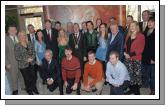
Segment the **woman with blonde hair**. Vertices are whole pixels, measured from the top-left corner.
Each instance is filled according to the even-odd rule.
[[[68,38],[66,34],[66,31],[65,30],[61,28],[59,31],[58,38],[58,46],[59,50],[58,59],[59,64],[61,64],[62,59],[65,55],[65,49],[64,49],[68,44]]]
[[[140,95],[140,86],[142,85],[141,70],[141,66],[142,54],[144,49],[145,43],[145,39],[144,35],[140,32],[139,27],[139,26],[138,22],[134,21],[130,24],[130,26],[127,36],[125,40],[124,49],[125,47],[124,57],[125,55],[125,65],[126,65],[130,75],[130,90],[128,94],[131,94],[132,93],[136,95]]]
[[[18,42],[15,46],[14,52],[15,50],[15,55],[17,62],[18,60],[18,65],[22,75],[24,79],[25,87],[26,85],[26,90],[29,95],[33,95],[33,91],[35,94],[39,94],[39,93],[36,87],[36,81],[34,68],[35,60],[35,51],[33,45],[34,44],[29,43],[27,38],[25,34],[26,33],[22,31],[18,33],[19,40],[19,44]]]

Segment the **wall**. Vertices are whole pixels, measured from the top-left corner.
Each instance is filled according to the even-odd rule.
[[[100,17],[104,22],[108,23],[110,17],[113,16],[117,18],[118,24],[125,26],[126,14],[126,6],[124,5],[90,5],[54,5],[50,5],[48,6],[44,6],[44,9],[45,19],[51,19],[62,22],[63,25],[65,26],[67,22],[71,21],[72,22],[76,22],[80,24],[84,21],[91,20],[95,23],[96,19]]]

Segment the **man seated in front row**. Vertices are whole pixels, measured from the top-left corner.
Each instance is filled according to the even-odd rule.
[[[65,87],[66,87],[66,92],[67,94],[71,94],[73,90],[78,90],[76,91],[77,93],[75,94],[80,95],[80,84],[81,68],[80,63],[78,58],[72,55],[72,51],[71,47],[67,46],[65,48],[65,54],[66,58],[65,56],[62,60],[62,65],[61,69],[62,71],[62,75]]]
[[[111,51],[110,55],[109,56],[109,62],[107,63],[106,76],[106,81],[108,81],[110,85],[110,94],[113,95],[123,95],[124,93],[124,89],[127,88],[129,83],[130,79],[126,66],[120,61],[119,60],[119,53],[115,51]]]
[[[103,68],[101,63],[95,59],[95,52],[91,50],[88,53],[88,60],[89,60],[85,65],[83,79],[83,83],[81,87],[83,91],[84,90],[90,92],[90,91],[95,92],[96,90],[96,94],[99,95],[102,93],[103,86],[105,81],[104,78]]]
[[[43,58],[42,63],[42,69],[41,74],[42,72],[44,76],[44,80],[45,80],[47,84],[47,87],[51,93],[52,92],[57,88],[58,85],[59,87],[60,95],[63,95],[63,84],[61,82],[60,71],[59,73],[58,65],[56,60],[52,58],[53,56],[53,55],[52,51],[48,49],[49,50],[46,50],[45,54],[45,58]]]

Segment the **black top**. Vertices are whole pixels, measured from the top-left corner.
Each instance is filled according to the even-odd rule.
[[[133,43],[135,39],[131,39],[131,37],[129,37],[126,44],[127,46],[127,55],[128,53],[131,57],[137,54],[134,53],[136,52],[130,52],[132,43]]]
[[[155,61],[155,28],[151,34],[147,36],[147,33],[148,31],[144,33],[145,37],[145,46],[142,57],[142,63],[145,65],[151,64],[150,63],[151,60]]]

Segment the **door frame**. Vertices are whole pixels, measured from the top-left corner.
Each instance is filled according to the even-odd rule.
[[[27,27],[25,24],[25,18],[30,18],[37,17],[41,17],[42,21],[42,26],[44,29],[44,13],[43,12],[39,12],[37,13],[33,13],[23,14],[19,14],[19,19],[20,31],[26,31]]]

